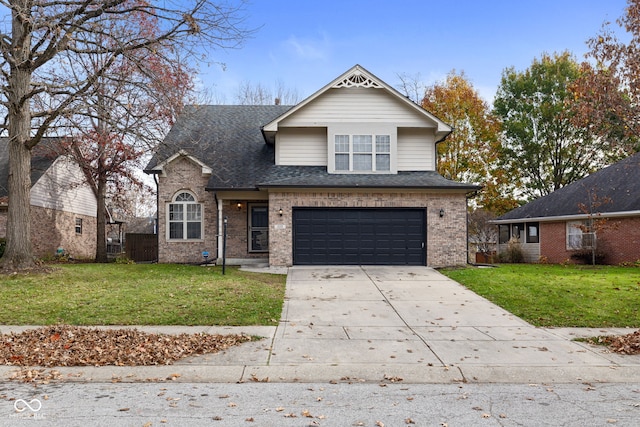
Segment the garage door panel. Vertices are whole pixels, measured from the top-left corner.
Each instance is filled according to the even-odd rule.
[[[293,208],[293,249],[294,265],[325,265],[329,264],[348,265],[392,264],[407,265],[425,265],[426,256],[423,243],[426,239],[425,209],[313,208]]]

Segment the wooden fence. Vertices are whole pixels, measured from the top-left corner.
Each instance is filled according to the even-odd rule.
[[[158,260],[158,242],[156,234],[126,233],[125,244],[126,254],[128,258],[136,262],[153,262]]]

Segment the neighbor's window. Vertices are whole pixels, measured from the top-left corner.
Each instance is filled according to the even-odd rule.
[[[526,238],[526,242],[529,243],[539,243],[539,223],[535,222],[537,223],[527,223],[526,226],[527,233]]]
[[[334,143],[335,155],[335,171],[355,171],[359,172],[368,171],[390,171],[390,152],[391,148],[390,135],[335,135]]]
[[[570,221],[566,223],[567,225],[567,229],[566,233],[567,237],[567,249],[570,250],[589,249],[594,247],[596,236],[590,221]]]
[[[75,233],[78,234],[82,234],[83,230],[83,220],[80,218],[76,218],[75,221]]]
[[[198,203],[193,195],[187,192],[180,192],[174,198],[173,202],[168,205],[168,235],[169,239],[182,239],[186,240],[202,238],[202,205]]]
[[[521,242],[523,241],[524,236],[525,224],[519,223],[521,224],[513,224],[512,227],[512,237],[516,239]]]
[[[499,225],[499,243],[501,244],[507,244],[510,238],[510,226],[505,224],[501,224],[503,225]]]
[[[249,226],[249,239],[250,243],[249,252],[268,252],[268,205],[250,205]]]

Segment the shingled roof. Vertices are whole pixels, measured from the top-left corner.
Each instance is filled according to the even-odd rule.
[[[509,222],[506,220],[539,219],[586,214],[579,205],[588,205],[589,195],[594,196],[600,201],[608,200],[594,211],[603,214],[633,212],[640,213],[640,153],[636,153],[614,164],[604,168],[584,178],[513,210],[497,218],[495,222]]]
[[[31,182],[33,186],[53,163],[58,156],[54,151],[49,148],[49,145],[60,139],[56,138],[45,138],[32,150],[31,171]],[[0,203],[6,203],[8,199],[8,186],[9,164],[9,139],[5,137],[0,137]]]
[[[275,166],[275,146],[267,143],[261,128],[288,111],[293,106],[272,105],[244,106],[205,105],[201,106],[187,106],[145,169],[146,173],[158,173],[162,163],[181,150],[211,168],[213,172],[207,186],[207,190],[255,190],[272,187],[393,188],[428,188],[472,191],[477,190],[480,186],[449,181],[433,171],[402,172],[395,174],[329,174],[325,166]]]

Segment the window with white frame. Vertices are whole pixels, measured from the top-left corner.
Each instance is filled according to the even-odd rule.
[[[587,220],[588,221],[570,221],[566,223],[567,227],[566,235],[567,237],[566,244],[567,250],[572,250],[589,249],[594,247],[596,237],[591,222]]]
[[[79,235],[82,234],[83,230],[83,220],[80,218],[76,218],[75,221],[75,233]]]
[[[382,171],[386,172],[390,171],[391,163],[391,142],[390,135],[353,134],[355,135],[338,134],[334,136],[335,164],[335,170],[346,172],[367,172]]]
[[[168,206],[168,238],[172,240],[197,240],[202,238],[202,205],[198,203],[194,195],[188,192],[179,192],[174,198],[172,202]]]

